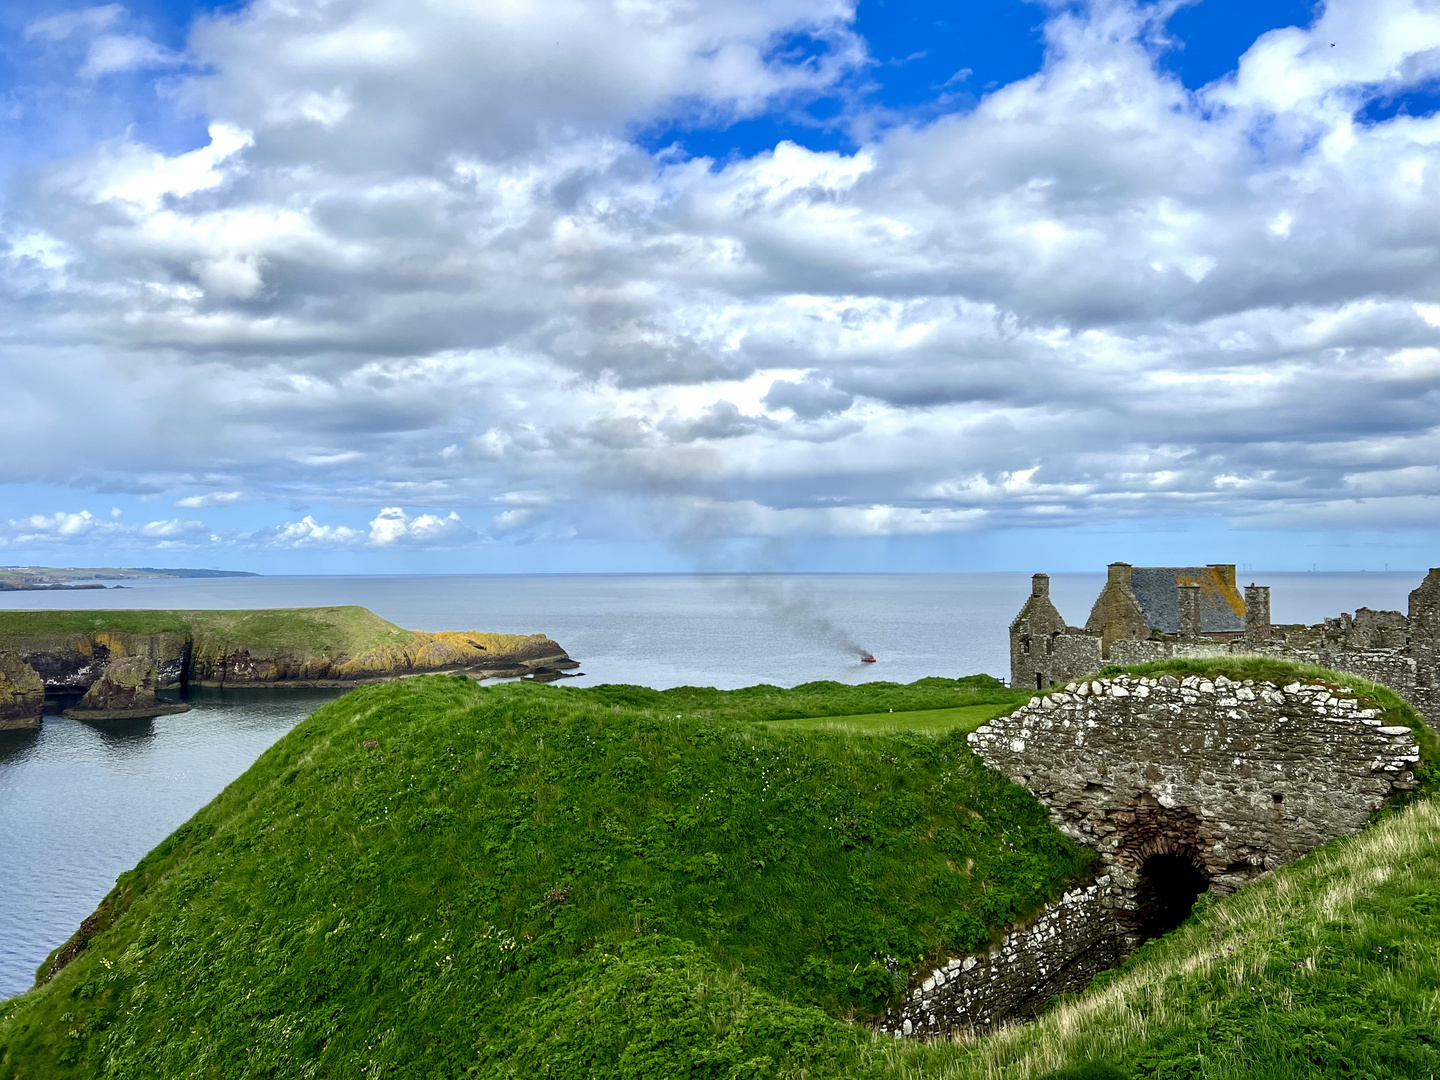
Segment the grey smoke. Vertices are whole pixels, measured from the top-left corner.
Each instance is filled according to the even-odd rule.
[[[747,575],[720,579],[748,602],[767,613],[773,621],[794,631],[797,635],[819,644],[825,644],[856,658],[870,654],[856,638],[821,609],[818,599],[803,583],[785,582],[771,575]]]
[[[825,609],[808,582],[780,577],[787,562],[783,544],[773,541],[739,550],[719,547],[712,537],[725,534],[715,528],[722,523],[705,512],[697,512],[688,517],[683,528],[670,536],[670,543],[714,588],[721,589],[803,639],[857,658],[871,654],[848,629],[838,623]]]

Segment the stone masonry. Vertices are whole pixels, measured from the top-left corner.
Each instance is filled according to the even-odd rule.
[[[1292,860],[1326,841],[1362,829],[1371,813],[1397,792],[1411,787],[1419,750],[1410,728],[1382,726],[1377,708],[1366,707],[1348,687],[1293,683],[1280,688],[1264,681],[1122,676],[1071,684],[971,733],[970,743],[987,764],[1029,788],[1050,810],[1055,825],[1076,840],[1096,848],[1113,877],[1121,925],[1138,926],[1135,904],[1148,858],[1158,854],[1180,855],[1203,873],[1211,889],[1227,893],[1262,872]]]
[[[1003,1022],[1032,1017],[1055,995],[1082,991],[1097,974],[1117,965],[1124,957],[1123,939],[1117,931],[1108,890],[1110,878],[1102,875],[1093,885],[1067,892],[1031,922],[1011,930],[998,945],[984,953],[954,959],[929,974],[900,1007],[891,1011],[877,1030],[898,1037],[931,1038],[963,1032],[987,1030]]]
[[[1122,667],[1171,658],[1258,655],[1327,667],[1382,683],[1410,702],[1433,725],[1440,726],[1440,668],[1437,664],[1436,638],[1440,635],[1440,569],[1431,569],[1420,586],[1410,593],[1408,613],[1361,608],[1312,626],[1271,624],[1269,587],[1251,584],[1239,593],[1232,564],[1213,564],[1204,568],[1143,568],[1115,562],[1083,628],[1068,626],[1049,600],[1049,576],[1034,575],[1031,594],[1010,627],[1011,685],[1044,688],[1096,673],[1107,664]]]
[[[943,1037],[1033,1015],[1056,993],[1077,992],[1149,937],[1179,923],[1200,891],[1227,892],[1335,837],[1361,830],[1373,811],[1398,792],[1411,788],[1419,750],[1410,728],[1385,726],[1378,711],[1345,686],[1295,682],[1286,685],[1193,676],[1122,676],[1072,683],[974,731],[968,741],[986,763],[1036,793],[1061,831],[1098,851],[1104,870],[1092,885],[1069,892],[985,953],[953,959],[921,977],[903,1004],[888,1015],[879,1029],[899,1037]]]

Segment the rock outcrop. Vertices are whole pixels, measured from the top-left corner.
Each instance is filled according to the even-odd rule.
[[[0,730],[21,730],[39,728],[45,695],[44,683],[36,671],[16,656],[0,652]]]
[[[324,652],[292,647],[259,647],[199,639],[192,644],[186,681],[193,685],[221,687],[272,685],[336,686],[381,681],[413,674],[456,672],[483,678],[535,676],[564,671],[578,666],[557,643],[540,634],[525,637],[461,632],[415,632],[406,641],[380,644],[357,652]]]
[[[64,711],[68,718],[101,720],[148,717],[188,711],[189,706],[179,703],[159,701],[156,696],[157,666],[153,660],[143,655],[120,656],[110,662],[103,673],[91,686],[77,706]]]

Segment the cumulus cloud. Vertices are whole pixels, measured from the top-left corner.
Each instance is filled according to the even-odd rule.
[[[789,144],[721,163],[643,149],[632,132],[661,122],[753,116],[840,81],[865,63],[850,4],[824,1],[421,7],[394,0],[355,0],[313,8],[260,0],[204,19],[194,31],[179,97],[209,118],[208,144],[179,154],[122,138],[19,181],[0,227],[0,313],[10,331],[0,351],[0,479],[20,483],[57,475],[131,490],[193,492],[176,505],[197,510],[239,497],[388,507],[365,529],[300,520],[254,536],[257,545],[450,546],[477,538],[455,510],[407,515],[398,504],[476,508],[499,534],[526,535],[540,518],[589,536],[632,530],[637,503],[701,498],[738,534],[869,535],[1201,515],[1238,523],[1370,519],[1378,528],[1434,516],[1440,262],[1433,236],[1440,118],[1366,119],[1366,105],[1434,78],[1436,12],[1410,0],[1333,0],[1313,24],[1265,34],[1225,79],[1191,93],[1157,66],[1155,8],[1108,0],[1052,12],[1043,69],[985,96],[971,111],[880,129],[851,154]],[[35,42],[118,33],[109,7],[31,25]],[[828,44],[811,59],[789,61],[781,43],[798,32]]]
[[[297,521],[255,531],[241,538],[242,544],[264,548],[300,549],[313,548],[394,548],[457,547],[476,541],[480,535],[452,511],[445,515],[423,513],[412,516],[399,507],[387,507],[380,510],[365,529],[342,525],[321,524],[309,513]]]
[[[109,545],[166,547],[191,546],[216,540],[203,522],[194,520],[168,519],[133,524],[122,521],[119,510],[113,510],[108,518],[97,517],[87,509],[76,512],[61,511],[51,514],[41,514],[0,522],[0,546],[22,546],[79,545],[99,540]]]
[[[376,546],[456,546],[475,539],[476,531],[464,524],[454,511],[443,517],[433,514],[408,515],[399,507],[383,508],[370,523],[368,542]]]
[[[360,530],[342,525],[336,526],[319,524],[312,515],[306,515],[299,520],[253,533],[247,538],[251,544],[263,547],[298,549],[343,546],[359,543],[364,539],[364,533]]]

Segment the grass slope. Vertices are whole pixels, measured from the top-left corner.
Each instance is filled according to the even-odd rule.
[[[0,639],[32,639],[57,638],[101,632],[141,634],[164,633],[187,633],[221,647],[240,645],[264,649],[287,648],[351,654],[408,642],[411,633],[359,606],[315,608],[236,610],[70,610],[0,611]]]
[[[889,1056],[897,1074],[955,1080],[989,1077],[1143,1077],[1161,1080],[1298,1080],[1323,1077],[1432,1078],[1440,1074],[1440,974],[1435,941],[1440,938],[1440,803],[1430,798],[1410,805],[1357,835],[1340,839],[1225,898],[1204,897],[1184,927],[1150,942],[1114,972],[1105,973],[1083,994],[1057,1003],[1038,1022],[959,1046],[898,1047]]]
[[[9,1075],[263,1076],[309,1063],[325,1075],[445,1076],[470,1065],[502,1075],[517,1062],[546,1060],[555,1075],[588,1075],[585,1054],[636,1053],[666,1076],[706,1061],[715,1076],[767,1055],[775,1064],[844,1059],[855,1032],[834,1019],[883,1009],[921,959],[975,947],[1089,869],[1088,857],[1054,830],[1031,795],[978,763],[959,734],[867,736],[774,730],[751,715],[794,711],[785,699],[843,704],[842,688],[824,685],[735,695],[733,719],[715,692],[476,686],[471,680],[432,677],[359,690],[318,711],[120,881],[92,927],[101,932],[49,986],[6,1008],[0,1056]],[[1009,693],[990,684],[928,679],[922,687],[867,687],[855,696],[867,705]],[[585,1033],[572,1063],[548,1032],[571,1021]],[[703,987],[734,993],[731,1023],[711,1014]],[[614,1024],[596,1026],[596,1010],[608,1000]],[[688,1000],[678,1013],[644,1001]],[[678,1032],[647,1049],[657,1027]]]
[[[969,733],[988,721],[1014,708],[1012,704],[992,704],[912,711],[890,711],[853,715],[823,716],[769,722],[773,730],[836,731],[857,734],[908,732],[939,735],[954,732]]]
[[[634,688],[476,687],[467,680],[433,677],[358,690],[317,712],[121,880],[93,920],[91,944],[46,987],[0,1006],[0,1077],[638,1077],[1115,1078],[1262,1080],[1328,1076],[1429,1077],[1440,1067],[1436,1038],[1437,803],[1423,800],[1229,897],[1203,903],[1188,923],[1034,1024],[970,1042],[918,1045],[877,1038],[847,1019],[879,1008],[920,958],[971,946],[1085,869],[1084,856],[1050,829],[1037,802],[976,762],[958,734],[811,732],[753,720],[797,700],[827,703],[835,717],[892,709],[929,694],[994,693],[972,682],[870,688],[848,709],[834,684],[736,694],[732,718],[715,691],[644,692],[646,706],[620,703]]]

